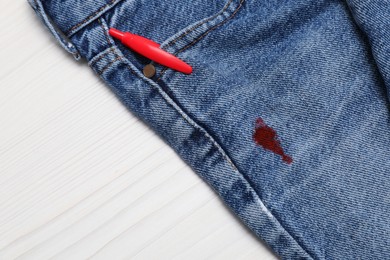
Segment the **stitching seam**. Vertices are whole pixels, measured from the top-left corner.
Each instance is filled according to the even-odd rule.
[[[70,36],[69,35],[75,30],[80,27],[84,24],[91,20],[93,18],[100,12],[102,11],[107,7],[113,4],[116,0],[111,0],[110,2],[103,6],[98,9],[98,10],[91,14],[86,18],[82,21],[72,27],[67,31],[66,35]]]
[[[230,0],[221,11],[220,11],[211,17],[210,17],[204,21],[193,27],[188,29],[188,30],[178,37],[172,41],[163,46],[164,49],[169,47],[171,46],[179,40],[181,39],[204,24],[215,18],[220,15],[224,12],[229,8],[233,1],[234,0]]]
[[[157,89],[159,92],[167,102],[169,104],[191,125],[195,128],[202,132],[214,145],[220,152],[224,159],[230,164],[233,169],[234,170],[238,172],[238,170],[234,164],[231,160],[223,150],[221,146],[217,144],[217,143],[208,133],[208,132],[201,127],[188,117],[183,111],[176,103],[172,101],[172,102],[168,101],[170,100],[169,96],[167,97],[160,92],[162,92],[167,95],[164,91],[150,83],[149,81],[144,79],[145,78],[141,76],[140,78],[149,85],[153,88]],[[128,64],[127,63],[126,59],[121,59],[126,63],[126,67],[130,70],[130,72],[138,77],[139,77],[139,74]],[[120,53],[119,55],[116,49],[115,51],[114,49],[115,55],[120,57]]]
[[[164,90],[163,90],[154,82],[150,82],[150,79],[146,79],[140,75],[126,62],[128,62],[124,57],[123,61],[130,72],[138,77],[150,86],[158,91],[162,97],[175,111],[181,115],[183,119],[196,129],[197,129],[203,133],[205,137],[209,140],[220,153],[225,160],[231,165],[232,169],[247,182],[247,184],[258,200],[261,208],[265,211],[264,213],[272,218],[276,225],[282,228],[286,235],[287,235],[298,245],[300,249],[308,255],[312,259],[314,259],[299,243],[282,225],[279,221],[270,211],[264,204],[257,193],[249,180],[239,171],[230,158],[223,149],[205,129],[199,125],[192,119],[181,109],[179,105],[174,102]],[[115,51],[116,55],[120,55],[116,49]],[[157,86],[153,85],[156,84]]]
[[[116,58],[106,65],[98,74],[100,76],[109,68],[117,61],[122,60],[122,57],[119,56],[115,53]]]
[[[80,57],[80,56],[77,50],[73,44],[68,40],[70,39],[64,39],[60,34],[59,29],[54,26],[54,23],[50,17],[49,17],[44,8],[41,1],[37,0],[32,0],[33,4],[33,8],[38,14],[43,22],[59,43],[65,50],[72,54],[75,58]]]
[[[90,66],[92,66],[102,59],[103,58],[114,51],[111,47],[110,50],[103,54],[91,63],[90,62]]]
[[[164,100],[175,109],[175,111],[179,113],[185,121],[186,121],[192,126],[202,132],[204,135],[213,145],[219,152],[225,160],[231,166],[234,171],[246,181],[251,190],[258,199],[260,208],[265,211],[264,213],[270,216],[273,220],[277,226],[281,227],[284,232],[298,245],[300,249],[313,259],[314,259],[300,244],[282,225],[279,221],[269,210],[264,204],[255,190],[250,181],[247,177],[240,172],[237,168],[233,162],[224,150],[217,142],[204,128],[199,125],[184,112],[179,105],[174,102],[165,91],[160,88],[155,82],[151,83],[149,79],[145,79],[142,75],[133,70],[133,68],[129,65],[127,60],[120,51],[113,47],[113,49],[107,52],[106,55],[110,52],[113,51],[116,57],[115,59],[105,66],[99,74],[100,76],[110,67],[117,61],[121,60],[125,63],[126,67],[131,73],[145,82],[150,86],[158,91]],[[240,4],[232,14],[223,21],[217,24],[209,29],[189,44],[185,46],[176,52],[177,54],[192,46],[203,38],[209,33],[213,30],[221,26],[236,15],[236,14],[242,6],[245,0],[240,0]],[[111,44],[107,35],[104,27],[102,23],[103,21],[98,20],[106,37],[109,46],[115,46],[115,43]],[[162,74],[161,76],[157,81],[161,78]],[[157,86],[153,85],[156,84]]]
[[[240,9],[245,1],[246,0],[240,0],[240,3],[232,14],[224,20],[210,28],[197,38],[187,45],[175,52],[175,56],[181,52],[192,46],[198,42],[212,31],[219,27],[223,25],[228,21],[234,17]],[[159,81],[168,69],[168,68],[165,67],[160,73],[159,78],[155,81],[157,82]]]
[[[221,26],[234,17],[242,6],[245,0],[241,0],[240,3],[240,4],[236,9],[230,16],[220,23],[214,26],[209,29],[196,39],[192,42],[175,53],[176,54],[177,54],[183,51],[197,43],[199,41],[212,31]]]
[[[229,1],[221,11],[197,25],[189,29],[184,33],[163,47],[163,49],[168,47],[172,45],[190,33],[204,24],[216,18],[224,13],[231,5],[233,1],[234,0],[229,0]],[[240,4],[236,9],[231,16],[227,18],[218,25],[223,25],[226,21],[233,17],[241,7],[243,3],[246,0],[240,0]],[[109,45],[111,46],[113,45],[110,41],[107,34],[105,29],[102,23],[102,19],[101,17],[98,21],[101,27]],[[205,35],[204,36],[194,40],[194,41],[190,43],[189,47],[193,45],[205,36]],[[159,81],[167,69],[168,68],[164,68],[164,70],[160,73],[160,77],[155,82]],[[203,34],[207,34],[212,30],[218,27],[219,26],[214,26],[208,30]],[[101,75],[107,68],[105,67],[104,71],[103,71],[98,75]],[[101,56],[106,56],[110,51],[103,55]],[[180,49],[179,52],[183,51],[185,49]],[[95,62],[99,60],[104,57],[100,57],[99,59],[95,61]],[[111,66],[114,63],[110,63]],[[116,0],[112,0],[112,2],[114,1]]]
[[[106,38],[108,44],[111,45],[111,44],[108,34],[107,35],[106,31],[104,27],[101,19],[98,19],[98,21],[100,25],[103,30],[103,32]]]
[[[112,43],[110,41],[107,31],[104,27],[103,22],[103,18],[99,18],[98,21],[100,26],[109,46],[112,48],[103,55],[97,59],[94,63],[102,59],[102,58],[107,56],[108,54],[113,53],[116,58],[108,63],[98,74],[100,76],[108,69],[117,61],[122,60],[122,56],[117,53],[114,48]]]
[[[116,47],[116,43],[112,44],[108,41],[109,46],[112,46],[112,50],[116,58],[106,65],[99,74],[100,76],[110,67],[117,61],[121,60],[125,64],[127,69],[134,75],[139,78],[151,87],[157,90],[165,101],[171,106],[172,106],[175,111],[181,115],[184,120],[196,129],[202,132],[204,136],[208,139],[219,152],[221,155],[237,174],[244,179],[259,202],[259,205],[266,215],[268,215],[272,218],[276,225],[280,227],[283,231],[287,235],[298,245],[300,249],[313,259],[314,259],[299,243],[282,225],[279,221],[269,210],[264,204],[255,190],[251,183],[246,176],[241,173],[237,168],[233,162],[224,150],[204,128],[199,125],[184,112],[179,105],[175,103],[163,89],[161,89],[157,83],[145,78],[140,72],[138,73],[130,66],[129,62],[123,55]],[[242,4],[246,0],[240,0],[240,5],[232,15],[225,20],[225,22],[230,18],[238,11]],[[106,32],[102,23],[105,21],[101,17],[102,21],[101,26],[105,34]],[[219,26],[217,25],[208,30],[209,32],[215,27]],[[200,38],[194,41],[196,42],[202,38]],[[106,53],[106,56],[108,52],[111,52],[111,50]]]

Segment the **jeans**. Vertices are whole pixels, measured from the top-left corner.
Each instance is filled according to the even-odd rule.
[[[128,109],[140,118],[162,137],[215,191],[225,203],[250,229],[284,259],[390,259],[390,29],[390,0],[212,0],[208,1],[158,0],[29,0],[31,5],[64,49],[77,59],[84,58],[88,64],[107,84]],[[194,70],[190,76],[159,65],[128,49],[108,34],[109,27],[138,34],[160,43],[162,48],[190,64]],[[156,74],[149,78],[142,73],[144,67],[149,64],[155,65]]]

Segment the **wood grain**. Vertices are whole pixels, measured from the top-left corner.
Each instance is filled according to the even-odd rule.
[[[58,45],[25,1],[12,1],[0,9],[1,34],[0,51],[0,259],[227,259],[277,259],[274,255],[240,223],[215,194],[197,175],[182,162],[174,152],[120,103],[84,62],[77,62]]]

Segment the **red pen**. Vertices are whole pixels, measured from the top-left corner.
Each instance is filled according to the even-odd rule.
[[[171,54],[161,49],[159,44],[153,41],[138,35],[127,32],[122,32],[116,29],[113,28],[109,29],[109,34],[113,37],[121,41],[125,45],[134,51],[162,65],[186,74],[192,74],[192,67],[183,61]]]

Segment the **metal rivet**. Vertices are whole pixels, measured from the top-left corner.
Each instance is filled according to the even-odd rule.
[[[148,78],[152,78],[156,73],[156,69],[154,65],[150,64],[149,64],[145,66],[143,70],[144,77],[145,75]]]

